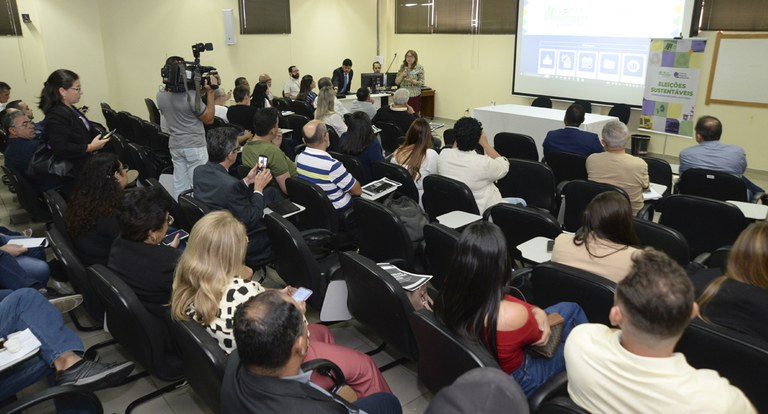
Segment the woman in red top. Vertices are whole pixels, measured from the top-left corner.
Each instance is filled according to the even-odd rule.
[[[480,341],[497,360],[503,371],[513,376],[528,397],[552,376],[564,370],[563,345],[572,328],[578,324],[587,322],[584,312],[577,304],[565,302],[556,304],[544,310],[505,294],[504,289],[511,275],[512,268],[505,237],[499,228],[492,223],[483,221],[471,225],[462,233],[444,282],[444,286],[435,303],[435,314],[450,330],[463,337]],[[558,312],[565,320],[562,340],[552,358],[534,357],[524,352],[523,348],[529,345],[543,345],[548,341],[551,334],[547,314]]]

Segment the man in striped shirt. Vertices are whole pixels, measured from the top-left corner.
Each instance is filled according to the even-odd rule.
[[[299,178],[310,182],[319,186],[324,192],[338,212],[344,211],[351,206],[352,196],[359,196],[362,192],[361,186],[344,167],[342,163],[331,157],[326,151],[329,145],[329,137],[326,126],[321,120],[311,120],[303,128],[304,140],[307,146],[303,152],[296,156],[297,174]]]

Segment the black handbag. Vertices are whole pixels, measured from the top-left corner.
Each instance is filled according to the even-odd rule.
[[[65,178],[73,178],[73,161],[55,156],[46,142],[41,142],[33,154],[27,169],[27,175],[31,177],[50,175]]]

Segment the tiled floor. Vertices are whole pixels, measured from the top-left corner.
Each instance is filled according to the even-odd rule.
[[[402,404],[404,412],[415,414],[424,412],[432,395],[417,382],[415,363],[410,363],[392,368],[383,373],[391,388]],[[179,413],[190,414],[211,412],[187,385],[137,407],[134,413]],[[123,413],[130,402],[168,384],[155,378],[146,377],[120,387],[102,390],[96,393],[104,406],[105,413]],[[16,230],[32,227],[35,235],[44,235],[45,224],[32,222],[30,218],[18,203],[14,194],[10,193],[5,185],[0,184],[0,225]],[[365,352],[376,347],[379,340],[367,330],[354,321],[334,324],[330,327],[338,344]],[[65,317],[68,326],[80,336],[87,347],[110,338],[108,332],[78,332],[67,315]],[[100,349],[100,360],[107,362],[129,359],[119,344]],[[373,357],[378,366],[382,366],[400,357],[393,351],[385,350]],[[285,285],[271,268],[264,285],[268,287],[280,287]],[[33,413],[51,413],[55,411],[53,405],[49,404],[28,412]],[[42,382],[26,390],[25,394],[44,388],[46,383]],[[318,312],[309,310],[307,316],[310,321],[318,321]]]

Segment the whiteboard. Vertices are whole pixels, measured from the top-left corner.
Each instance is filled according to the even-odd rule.
[[[726,34],[720,31],[717,36],[710,75],[706,104],[716,103],[746,106],[768,107],[768,52],[768,34]]]

